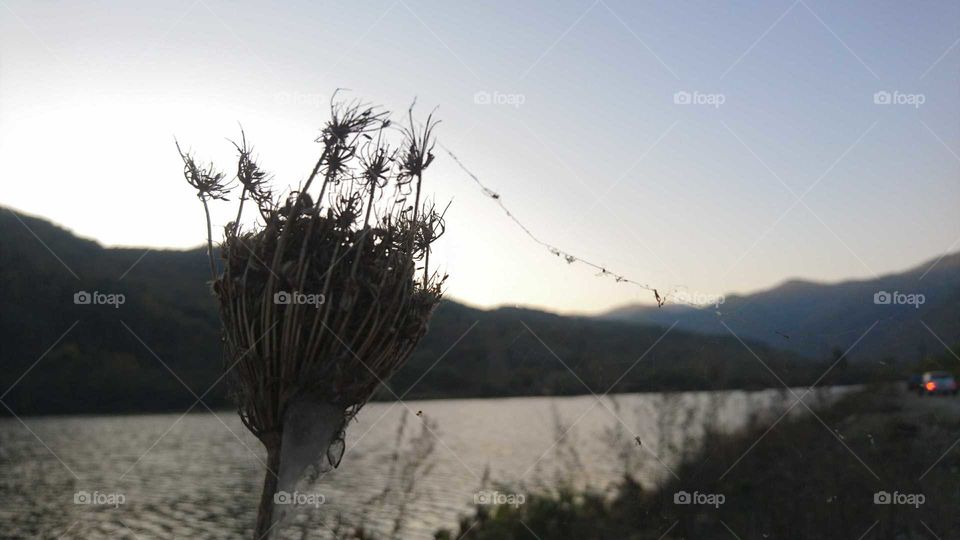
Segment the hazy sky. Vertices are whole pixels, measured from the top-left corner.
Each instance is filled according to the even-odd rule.
[[[402,0],[265,4],[193,0],[146,3],[0,0],[0,204],[45,217],[109,246],[192,247],[204,241],[203,211],[182,178],[173,136],[229,171],[234,164],[229,142],[242,123],[266,167],[286,186],[303,181],[317,155],[315,139],[334,88],[402,112],[416,96],[422,113],[439,106],[440,137],[540,238],[661,289],[680,284],[701,293],[743,292],[770,287],[792,276],[824,281],[857,278],[903,269],[960,246],[960,2],[829,2],[821,0],[754,2],[628,2],[620,0],[463,2]],[[453,199],[446,236],[435,257],[450,271],[449,295],[480,305],[525,304],[569,312],[595,312],[618,304],[653,300],[643,291],[595,277],[594,270],[562,262],[526,238],[452,161],[441,153],[428,181],[439,200]],[[215,214],[220,225],[229,219],[231,204]]]

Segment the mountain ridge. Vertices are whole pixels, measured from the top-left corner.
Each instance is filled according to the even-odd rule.
[[[0,353],[5,369],[0,371],[2,414],[40,414],[184,411],[203,395],[205,406],[229,406],[229,377],[223,379],[219,321],[209,285],[209,269],[205,249],[171,250],[102,247],[44,219],[25,215],[0,207]],[[756,340],[725,335],[703,335],[666,324],[643,324],[584,316],[567,316],[529,308],[508,307],[485,310],[446,300],[438,308],[428,332],[407,363],[378,392],[376,399],[396,399],[586,394],[590,393],[780,387],[780,379],[791,385],[811,384],[837,359],[824,356],[811,360]],[[878,376],[875,372],[844,367],[832,371],[822,384],[854,383]],[[82,291],[125,296],[123,305],[82,305],[73,300]]]
[[[902,271],[887,274],[871,279],[855,279],[826,283],[797,279],[789,279],[774,287],[754,293],[729,296],[717,310],[676,305],[666,312],[642,305],[620,306],[598,316],[602,319],[659,324],[679,319],[678,327],[709,335],[734,333],[807,356],[822,355],[835,348],[848,348],[876,322],[876,325],[856,348],[867,356],[884,357],[908,361],[942,349],[941,340],[949,345],[960,341],[960,317],[956,315],[960,300],[960,252],[928,260]],[[874,295],[884,294],[923,295],[923,303],[899,304],[893,298],[889,304],[877,303]],[[846,334],[841,338],[832,334]]]

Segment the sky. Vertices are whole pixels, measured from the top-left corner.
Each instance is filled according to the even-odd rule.
[[[816,0],[749,2],[508,1],[464,2],[410,0],[260,3],[191,0],[156,3],[24,1],[0,0],[0,204],[48,219],[107,246],[188,249],[206,241],[202,209],[183,178],[173,138],[229,171],[235,163],[229,141],[243,127],[279,188],[304,181],[320,149],[314,142],[335,89],[402,114],[415,98],[421,115],[437,108],[439,138],[540,239],[644,284],[706,296],[762,290],[794,277],[825,282],[862,279],[906,269],[960,247],[960,4],[953,2],[831,2]],[[427,190],[439,201],[451,201],[446,234],[433,257],[449,274],[448,295],[478,306],[524,305],[568,313],[596,313],[624,304],[653,302],[650,292],[614,281],[581,264],[567,264],[527,237],[442,151],[427,177]],[[235,207],[225,204],[213,210],[216,225],[224,225]]]

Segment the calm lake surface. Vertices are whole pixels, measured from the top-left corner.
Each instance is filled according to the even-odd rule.
[[[787,391],[622,394],[597,400],[594,396],[420,401],[369,404],[348,429],[347,450],[340,467],[298,488],[300,506],[293,506],[278,527],[280,538],[331,538],[338,521],[389,534],[402,508],[406,517],[399,538],[431,538],[437,528],[455,528],[459,516],[469,514],[479,489],[496,490],[504,495],[522,494],[564,478],[601,488],[622,476],[625,458],[636,477],[651,486],[669,474],[683,449],[692,450],[705,422],[731,431],[742,427],[752,414],[779,416],[795,399]],[[258,441],[246,431],[233,411],[121,416],[0,418],[0,538],[250,538],[263,477],[265,455]],[[400,486],[400,466],[392,467],[399,427],[405,420],[399,461],[401,466],[417,455],[412,440],[422,435],[423,447],[433,441],[433,451],[423,462],[429,469],[409,492]],[[843,388],[810,393],[804,401],[811,404],[837,396]],[[424,417],[435,424],[431,431],[423,431]],[[374,500],[390,484],[396,488]]]

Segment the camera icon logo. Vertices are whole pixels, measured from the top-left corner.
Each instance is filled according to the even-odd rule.
[[[491,497],[489,492],[485,491],[480,491],[475,493],[474,500],[474,504],[481,505],[487,505],[492,503]]]
[[[879,491],[874,494],[874,504],[882,504],[884,505],[891,504],[892,500],[890,493],[883,491]]]
[[[692,103],[692,96],[690,92],[684,91],[678,91],[674,93],[673,98],[674,104],[683,105],[687,105]]]
[[[283,305],[287,305],[291,304],[292,299],[292,295],[288,292],[284,291],[279,292],[275,293],[273,299],[275,304]]]
[[[879,91],[873,94],[873,99],[874,103],[878,105],[886,105],[892,103],[892,96],[890,92],[886,91]]]
[[[274,494],[274,503],[282,505],[290,504],[292,502],[292,498],[290,493],[284,491],[280,491]]]
[[[873,298],[874,304],[881,305],[887,305],[891,304],[892,300],[892,294],[886,291],[879,291],[875,293]]]
[[[679,491],[674,494],[674,504],[682,505],[686,505],[691,503],[691,496],[688,492],[684,491]]]
[[[478,105],[487,105],[491,104],[492,100],[490,92],[480,90],[473,95],[473,102]]]
[[[83,291],[79,291],[73,295],[74,304],[79,305],[87,305],[91,304],[92,300],[92,296],[89,292]]]
[[[74,504],[90,504],[91,498],[89,492],[88,492],[82,490],[75,493],[73,498]]]

